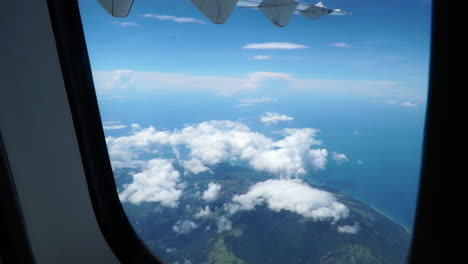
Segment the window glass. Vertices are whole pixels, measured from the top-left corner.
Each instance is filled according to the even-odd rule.
[[[107,144],[120,199],[132,226],[152,251],[167,263],[405,263],[411,238],[420,168],[428,76],[431,12],[431,2],[426,0],[406,1],[327,1],[316,3],[289,0],[239,1],[229,17],[229,5],[238,1],[135,1],[127,18],[114,18],[96,1],[80,0],[80,7]]]

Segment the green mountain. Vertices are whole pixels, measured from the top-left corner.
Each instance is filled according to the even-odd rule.
[[[395,264],[404,263],[409,246],[411,235],[401,226],[364,203],[334,189],[310,185],[316,188],[330,192],[350,210],[349,217],[338,223],[351,226],[359,222],[359,231],[355,233],[341,233],[337,231],[338,224],[325,221],[315,221],[292,212],[284,211],[275,212],[262,205],[254,210],[240,211],[229,217],[231,227],[219,232],[216,222],[227,213],[223,205],[230,202],[234,195],[246,193],[255,183],[271,179],[271,175],[254,171],[250,169],[223,163],[211,168],[213,173],[189,174],[182,177],[187,184],[177,208],[165,207],[158,203],[144,203],[138,204],[124,203],[125,210],[136,231],[152,250],[167,263],[192,264],[265,264],[273,263],[336,264]],[[193,216],[208,204],[198,194],[205,189],[209,182],[216,182],[222,186],[219,197],[209,204],[211,211],[209,216],[197,218]],[[131,169],[117,169],[115,173],[117,185],[122,188],[123,184],[132,182]],[[175,233],[173,227],[179,221],[193,222],[188,233]]]

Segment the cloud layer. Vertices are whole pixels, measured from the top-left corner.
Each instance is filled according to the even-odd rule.
[[[339,42],[335,43],[330,43],[329,46],[341,48],[348,48],[351,46],[347,43],[342,42]]]
[[[288,42],[267,42],[265,43],[253,43],[247,44],[243,46],[243,49],[262,50],[284,50],[303,49],[307,48],[309,47],[301,44],[292,43]]]
[[[190,23],[205,24],[207,23],[203,21],[195,18],[187,17],[180,17],[168,15],[153,14],[149,13],[147,14],[141,15],[146,18],[152,18],[163,21],[170,21],[178,23]]]
[[[333,80],[304,78],[296,77],[288,73],[270,72],[261,71],[248,73],[240,76],[221,76],[197,75],[182,73],[143,72],[128,70],[116,70],[114,71],[101,71],[93,72],[93,77],[98,94],[108,94],[118,92],[122,92],[128,89],[132,89],[140,91],[159,91],[182,92],[196,91],[199,92],[211,92],[219,95],[228,96],[238,93],[255,91],[264,87],[266,81],[273,80],[283,80],[283,89],[292,89],[303,92],[312,91],[331,93],[350,94],[355,94],[369,96],[391,96],[400,95],[403,91],[398,82],[388,81]]]
[[[272,59],[272,57],[264,55],[257,55],[255,56],[249,57],[248,60],[268,60]]]
[[[278,100],[270,97],[260,97],[262,98],[258,98],[242,99],[238,101],[241,102],[237,105],[240,107],[249,107],[259,103],[272,102],[274,102]]]

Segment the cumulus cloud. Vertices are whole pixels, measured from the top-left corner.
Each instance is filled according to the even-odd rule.
[[[292,43],[288,42],[267,42],[265,43],[253,43],[247,44],[243,46],[243,49],[264,50],[284,50],[303,49],[307,48],[309,47],[301,44]]]
[[[311,149],[315,145],[320,145],[321,141],[315,139],[318,130],[309,128],[295,129],[285,129],[281,130],[282,139],[276,141],[259,133],[253,132],[243,123],[223,120],[219,121],[214,120],[188,126],[181,130],[167,131],[158,131],[153,127],[137,130],[128,136],[116,137],[107,137],[106,141],[113,166],[119,162],[123,164],[127,163],[131,164],[134,160],[138,160],[140,154],[149,153],[156,153],[163,146],[170,146],[173,150],[177,147],[183,147],[188,149],[188,159],[198,159],[204,166],[213,165],[226,161],[243,161],[250,165],[254,170],[265,171],[286,178],[305,174],[308,169],[320,170],[325,168],[328,153],[326,149]]]
[[[338,226],[337,229],[337,230],[339,233],[352,234],[357,234],[359,231],[360,230],[358,222],[357,224],[356,222],[353,226],[347,225]]]
[[[348,48],[351,46],[347,43],[343,42],[339,42],[335,43],[330,43],[329,46],[341,48]]]
[[[180,17],[168,15],[153,14],[149,13],[150,14],[145,14],[141,16],[147,18],[152,18],[163,21],[170,21],[178,23],[188,23],[207,24],[203,21],[195,18],[187,17]]]
[[[216,183],[210,182],[208,185],[208,186],[207,190],[204,191],[201,198],[208,202],[211,202],[217,199],[218,196],[221,189],[221,185]]]
[[[416,104],[409,102],[404,102],[400,104],[401,106],[411,108],[416,108],[417,106]]]
[[[308,157],[312,164],[312,167],[316,170],[324,170],[326,165],[328,153],[329,152],[325,149],[311,149],[313,150],[309,150]]]
[[[311,219],[315,221],[324,221],[328,220],[334,222],[348,217],[349,211],[347,207],[337,201],[331,193],[313,188],[300,180],[296,179],[284,180],[268,180],[264,182],[257,183],[251,187],[247,193],[239,195],[235,195],[230,203],[226,205],[226,209],[230,214],[234,214],[239,211],[244,210],[253,210],[257,206],[263,205],[272,210],[278,212],[283,210],[295,213]]]
[[[273,98],[267,97],[260,97],[262,98],[258,98],[242,99],[238,101],[241,102],[237,105],[240,107],[247,107],[252,106],[259,103],[272,102],[274,102],[278,100]]]
[[[185,170],[190,172],[194,174],[198,174],[202,172],[209,171],[211,170],[208,167],[204,166],[202,162],[198,159],[192,158],[191,160],[185,161],[181,161],[181,164]]]
[[[340,163],[348,162],[349,160],[345,154],[334,152],[332,152],[332,159],[336,161],[337,164],[342,164]]]
[[[120,200],[123,202],[128,202],[136,204],[140,204],[142,202],[160,202],[163,206],[174,207],[178,206],[178,201],[184,188],[184,184],[180,183],[180,173],[174,169],[170,160],[160,159],[151,159],[145,165],[143,171],[140,172],[133,175],[133,182],[129,184],[124,185],[123,190],[119,195]]]
[[[203,218],[209,216],[211,213],[210,207],[207,205],[206,204],[205,208],[200,208],[200,210],[193,216],[196,218]]]
[[[182,234],[187,234],[191,231],[197,227],[197,226],[193,221],[187,220],[180,220],[176,222],[176,223],[172,228],[172,229],[175,233]]]
[[[112,24],[118,25],[122,27],[136,27],[140,26],[140,24],[133,22],[121,22],[113,21]]]
[[[229,219],[224,216],[220,216],[222,217],[217,218],[217,227],[218,233],[222,233],[222,232],[231,230],[232,228],[232,223]]]
[[[255,56],[249,57],[248,60],[268,60],[272,59],[272,57],[264,55],[257,55]]]
[[[276,124],[279,122],[291,121],[295,119],[294,118],[286,115],[272,112],[268,112],[261,116],[260,117],[260,121],[265,124]]]

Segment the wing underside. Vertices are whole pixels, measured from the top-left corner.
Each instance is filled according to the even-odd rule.
[[[236,7],[250,8],[260,10],[275,26],[282,27],[288,25],[289,21],[294,14],[299,14],[310,19],[317,19],[323,16],[337,14],[346,15],[350,14],[337,9],[332,9],[328,8],[321,2],[313,5],[295,0],[190,0],[192,4],[212,22],[218,24],[222,24],[226,22]],[[114,17],[127,17],[133,4],[134,0],[97,0],[105,10]]]
[[[287,25],[290,19],[293,15],[299,3],[293,0],[264,0],[259,4],[258,8],[273,24],[279,27],[283,27]]]
[[[218,24],[222,24],[226,22],[230,15],[234,10],[239,0],[191,0],[192,4],[196,6],[208,19],[214,23]]]

